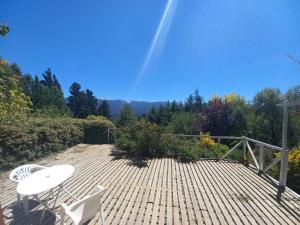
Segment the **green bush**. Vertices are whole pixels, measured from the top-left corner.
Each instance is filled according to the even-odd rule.
[[[192,161],[197,160],[203,158],[216,158],[219,151],[219,155],[224,155],[228,150],[228,146],[215,144],[211,148],[200,145],[198,141],[187,137],[179,137],[171,135],[164,135],[157,125],[151,123],[144,120],[139,120],[141,121],[136,121],[125,128],[120,129],[116,132],[116,136],[115,143],[118,149],[124,151],[128,154],[132,156],[157,157],[172,157],[177,158],[181,160],[188,161]]]
[[[12,125],[0,125],[0,170],[6,170],[28,162],[60,151],[80,143],[86,143],[90,144],[101,143],[107,143],[107,133],[104,132],[109,128],[114,126],[109,120],[88,120],[67,118],[63,119],[52,119],[34,118],[36,119],[31,119],[26,123],[20,123]]]
[[[148,122],[144,120],[134,121],[130,125],[123,129],[118,130],[116,134],[116,146],[120,149],[127,152],[128,154],[133,155],[155,156],[159,156],[163,155],[163,151],[162,153],[159,141],[160,137],[160,132],[159,127],[155,124]]]

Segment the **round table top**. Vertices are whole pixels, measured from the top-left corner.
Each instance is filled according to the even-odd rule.
[[[74,171],[74,167],[70,165],[56,165],[58,166],[54,166],[37,171],[31,175],[20,182],[18,184],[17,188],[17,192],[22,195],[33,195],[41,193],[49,190],[61,184],[69,178],[71,177]]]

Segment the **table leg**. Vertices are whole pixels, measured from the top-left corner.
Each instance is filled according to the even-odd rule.
[[[29,215],[29,205],[28,196],[24,196],[23,199],[24,211],[26,215]]]
[[[42,224],[42,223],[46,209],[50,208],[48,206],[48,202],[51,194],[51,190],[49,193],[46,201],[44,205],[43,203],[44,207],[40,221],[39,225],[40,224]]]
[[[63,187],[62,185],[59,185],[58,193],[57,194],[53,205],[52,210],[54,210],[55,206],[56,203],[59,195]],[[53,194],[53,189],[52,191],[52,196]]]

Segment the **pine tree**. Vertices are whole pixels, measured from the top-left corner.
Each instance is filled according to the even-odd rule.
[[[198,88],[197,88],[194,93],[194,98],[193,107],[192,111],[196,113],[199,113],[203,111],[204,107],[204,101],[203,99],[199,94]]]
[[[191,112],[193,111],[193,107],[194,99],[193,95],[189,95],[186,101],[185,102],[184,107],[186,112]]]
[[[148,120],[153,123],[157,123],[157,114],[156,107],[154,106],[152,106],[147,116]]]
[[[69,108],[72,112],[74,116],[74,117],[81,118],[85,118],[90,115],[96,115],[97,98],[94,96],[92,91],[88,89],[84,91],[85,90],[81,90],[81,85],[75,82],[71,85],[71,86],[69,90],[71,95],[68,98],[68,102],[67,104]]]
[[[98,114],[105,117],[109,119],[110,117],[110,110],[109,105],[107,100],[103,100],[100,105],[98,111],[98,113],[96,114]]]
[[[131,124],[132,123],[136,120],[136,117],[133,112],[129,104],[125,104],[122,109],[120,113],[119,117],[117,121],[117,125],[123,127],[121,126],[126,126]]]

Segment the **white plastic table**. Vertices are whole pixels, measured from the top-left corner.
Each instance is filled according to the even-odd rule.
[[[17,192],[22,195],[29,196],[33,196],[45,207],[42,213],[41,222],[42,222],[46,208],[51,211],[48,206],[48,201],[54,188],[59,186],[59,189],[55,199],[53,209],[54,207],[60,192],[63,187],[62,183],[72,176],[74,171],[74,167],[70,165],[57,165],[40,170],[34,173],[18,183]],[[49,192],[46,202],[42,202],[38,197],[38,194],[42,193],[45,192]],[[25,207],[25,212],[28,213],[28,206]]]

